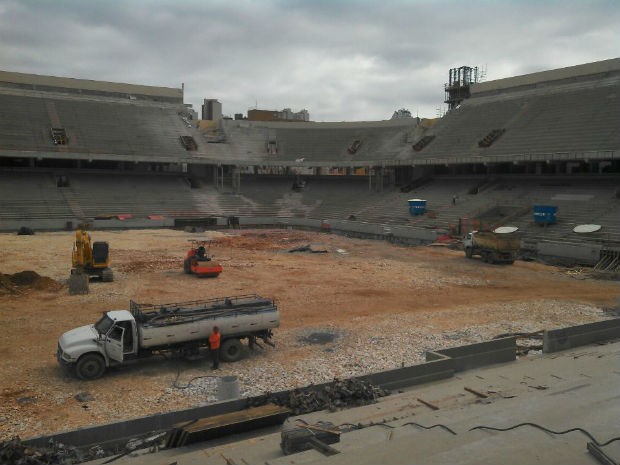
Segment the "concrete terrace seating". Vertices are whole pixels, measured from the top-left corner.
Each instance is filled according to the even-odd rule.
[[[471,100],[467,100],[461,106],[445,115],[437,125],[429,130],[426,135],[435,135],[434,139],[419,152],[415,152],[409,147],[413,157],[451,157],[459,155],[473,155],[484,154],[483,149],[478,146],[478,142],[482,139],[493,129],[510,128],[509,122],[520,109],[519,102],[513,100],[509,101],[503,101],[477,105]],[[501,143],[501,138],[497,143]]]
[[[359,166],[365,166],[366,162],[373,160],[389,160],[397,157],[409,141],[417,120],[412,119],[404,121],[388,121],[360,123],[276,123],[237,121],[223,121],[223,130],[226,135],[226,143],[209,144],[209,156],[223,156],[236,161],[256,162],[267,161],[274,163],[279,161],[287,163],[302,159],[307,163],[312,161],[330,163],[345,162],[350,165],[360,160]],[[269,155],[267,147],[270,141],[275,142],[277,153]],[[358,149],[353,153],[349,153],[349,149],[355,141],[360,141]]]
[[[47,112],[46,103],[44,99],[0,94],[0,149],[29,150],[54,150],[50,130],[53,125]]]
[[[186,135],[193,136],[198,143],[198,150],[204,152],[207,143],[202,142],[193,128],[188,128],[178,115],[179,106],[170,104],[158,104],[130,101],[125,102],[111,99],[85,99],[68,98],[52,94],[46,97],[0,93],[0,149],[23,150],[32,150],[50,152],[101,153],[155,157],[162,156],[187,156],[187,152],[180,142],[179,136]],[[68,139],[67,145],[57,146],[53,144],[50,132],[51,127],[65,127]]]
[[[449,113],[434,127],[425,134],[436,138],[419,152],[414,152],[414,157],[428,158],[458,156],[484,157],[571,152],[617,150],[620,145],[620,133],[617,129],[620,125],[620,78],[583,82],[578,85],[557,85],[524,92],[516,90],[490,96],[474,96]],[[494,129],[507,129],[489,148],[478,147],[478,142]]]
[[[72,212],[65,198],[57,187],[55,177],[50,174],[1,172],[0,177],[0,196],[1,200],[0,219],[5,220],[61,219],[73,217]]]
[[[563,152],[617,149],[620,145],[620,113],[618,109],[620,105],[620,85],[615,88],[608,87],[587,89],[543,96],[522,102],[521,112],[509,126],[509,130],[494,144],[488,150],[490,155],[503,155],[538,152]]]
[[[550,179],[542,180],[523,180],[505,181],[513,186],[509,194],[514,198],[518,198],[521,204],[530,206],[537,205],[554,205],[558,207],[557,220],[556,224],[545,226],[534,224],[533,208],[512,223],[520,228],[528,238],[568,241],[620,242],[620,200],[615,195],[618,184],[617,179],[610,178],[592,179],[575,179],[563,178],[556,181]],[[598,224],[602,226],[600,232],[589,234],[580,234],[572,232],[574,227],[582,224]],[[504,184],[500,183],[488,195],[492,195]]]
[[[334,218],[345,219],[360,206],[377,198],[377,194],[368,192],[367,179],[348,179],[344,180],[339,177],[311,179],[303,190],[297,192],[292,190],[293,177],[256,177],[244,176],[241,180],[241,188],[238,194],[218,192],[211,187],[204,187],[194,190],[194,195],[200,197],[199,208],[204,212],[214,215],[229,216],[233,215],[238,216],[298,217],[318,219]]]
[[[281,159],[292,160],[303,158],[307,161],[334,161],[343,160],[349,162],[360,161],[362,166],[364,160],[387,160],[395,158],[407,141],[407,134],[411,128],[395,127],[367,127],[365,128],[334,128],[290,129],[282,128],[277,130],[278,152],[276,158]],[[356,152],[352,154],[347,150],[356,139],[362,142]]]
[[[76,216],[83,216],[87,218],[109,215],[130,214],[137,217],[146,217],[150,215],[161,215],[171,217],[195,216],[199,211],[195,205],[190,186],[182,177],[172,176],[159,176],[155,174],[150,176],[108,175],[98,175],[81,174],[69,176],[70,182],[70,187],[61,188],[76,206]]]

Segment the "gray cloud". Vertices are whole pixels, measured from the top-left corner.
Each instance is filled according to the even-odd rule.
[[[405,107],[421,116],[433,117],[442,103],[449,68],[461,66],[487,66],[487,80],[617,57],[620,41],[620,10],[618,1],[481,1],[408,1],[248,0],[236,1],[114,0],[0,1],[0,66],[5,70],[174,87],[185,83],[185,99],[198,109],[202,98],[219,98],[226,114],[243,113],[257,104],[264,109],[307,108],[315,121],[388,119],[397,108]]]

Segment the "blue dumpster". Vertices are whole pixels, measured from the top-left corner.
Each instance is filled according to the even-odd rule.
[[[424,214],[426,211],[426,202],[428,201],[421,199],[410,199],[408,201],[410,214],[415,216]]]
[[[534,205],[534,220],[536,224],[555,224],[557,220],[556,215],[558,208],[557,206],[547,205]]]

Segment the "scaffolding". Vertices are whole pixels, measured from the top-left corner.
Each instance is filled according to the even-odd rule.
[[[464,100],[470,97],[470,85],[481,81],[482,74],[477,67],[462,66],[458,68],[453,68],[449,70],[449,79],[448,83],[444,85],[445,89],[445,101],[448,105],[448,110],[451,110],[455,108]]]

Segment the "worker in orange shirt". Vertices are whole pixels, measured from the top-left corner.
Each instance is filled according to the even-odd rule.
[[[221,334],[218,327],[214,326],[211,334],[209,337],[209,345],[213,363],[212,369],[215,370],[219,368],[219,353],[221,338]]]

